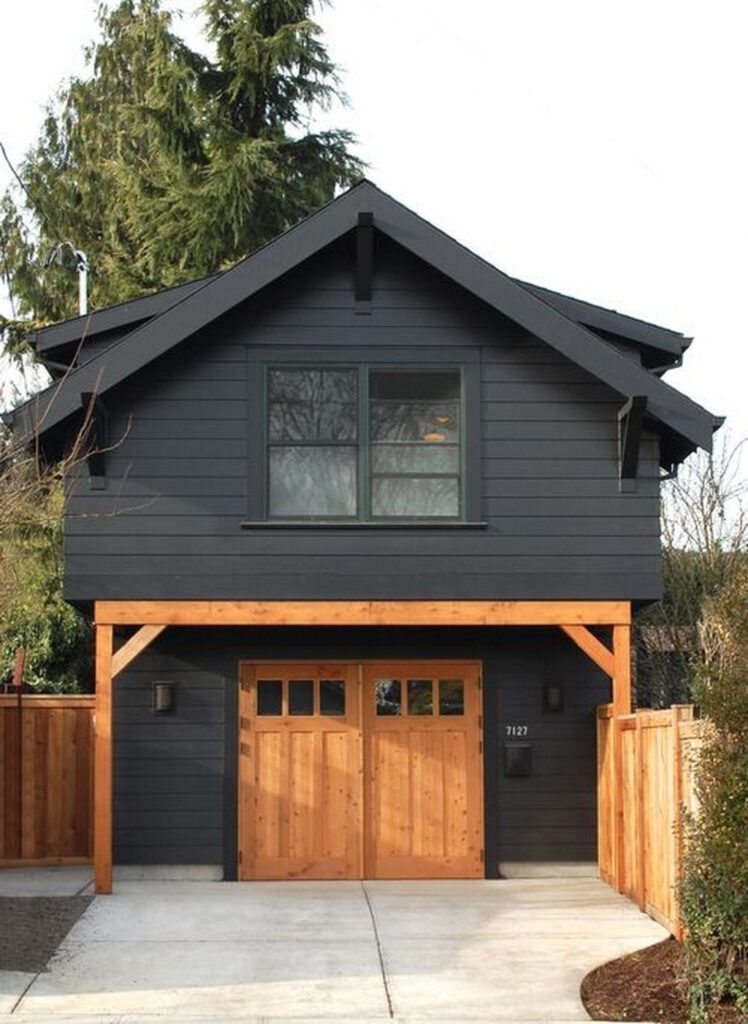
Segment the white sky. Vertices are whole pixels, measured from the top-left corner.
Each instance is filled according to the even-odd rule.
[[[733,438],[748,436],[746,325],[742,300],[748,286],[748,146],[746,136],[748,5],[742,0],[356,0],[339,0],[319,15],[332,56],[341,66],[350,109],[334,111],[330,122],[352,128],[359,138],[359,153],[370,165],[369,176],[380,186],[510,274],[674,328],[696,337],[684,367],[666,378],[715,413],[728,415]],[[36,135],[45,101],[65,75],[83,68],[82,46],[94,36],[94,0],[4,0],[0,6],[0,137],[17,163]],[[199,40],[198,0],[181,0],[183,32],[194,46]],[[0,167],[0,189],[10,176]],[[7,298],[0,295],[0,310],[7,312]]]

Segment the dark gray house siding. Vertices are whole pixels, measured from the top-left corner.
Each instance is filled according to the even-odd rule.
[[[108,445],[105,489],[92,489],[85,477],[74,482],[66,527],[66,597],[79,603],[95,599],[449,598],[650,600],[659,596],[658,441],[650,435],[644,441],[635,488],[622,492],[618,477],[618,411],[623,398],[392,242],[378,236],[371,312],[361,314],[353,300],[352,238],[345,237],[150,366],[107,397]],[[242,529],[242,523],[261,521],[264,515],[263,376],[266,363],[291,362],[397,363],[464,365],[468,411],[466,446],[470,528],[376,529]]]
[[[120,863],[223,864],[227,878],[236,871],[236,813],[237,681],[239,660],[477,659],[483,661],[486,872],[496,878],[502,865],[594,862],[596,855],[595,770],[595,708],[609,699],[609,681],[558,629],[405,629],[295,630],[186,629],[170,628],[115,684],[115,862]],[[530,777],[506,778],[503,769],[503,745],[508,741],[507,726],[527,726],[526,742],[532,746],[532,771]],[[175,713],[155,716],[152,711],[152,680],[174,680],[178,686]],[[543,687],[547,682],[564,686],[564,711],[551,713],[543,710]]]

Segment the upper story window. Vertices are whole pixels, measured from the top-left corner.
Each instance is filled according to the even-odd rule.
[[[345,519],[371,521],[390,519],[459,519],[462,515],[462,385],[460,369],[426,369],[323,366],[313,367],[272,367],[268,372],[268,514],[275,519]]]

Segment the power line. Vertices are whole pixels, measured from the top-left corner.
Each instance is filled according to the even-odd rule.
[[[3,269],[3,276],[6,283],[10,304],[12,319],[17,320],[16,305],[13,290],[7,251],[7,240],[4,233],[0,233],[0,248],[2,253]]]
[[[45,223],[47,228],[52,236],[58,241],[62,241],[62,237],[53,221],[46,213],[39,202],[34,199],[25,183],[10,158],[2,141],[0,141],[0,152],[11,173],[23,192],[30,206],[38,218],[40,222]]]

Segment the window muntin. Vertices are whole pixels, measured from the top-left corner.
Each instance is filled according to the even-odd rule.
[[[268,371],[268,515],[278,519],[352,519],[368,521],[383,519],[459,519],[462,514],[462,386],[460,369],[441,369],[346,367],[274,367]]]

